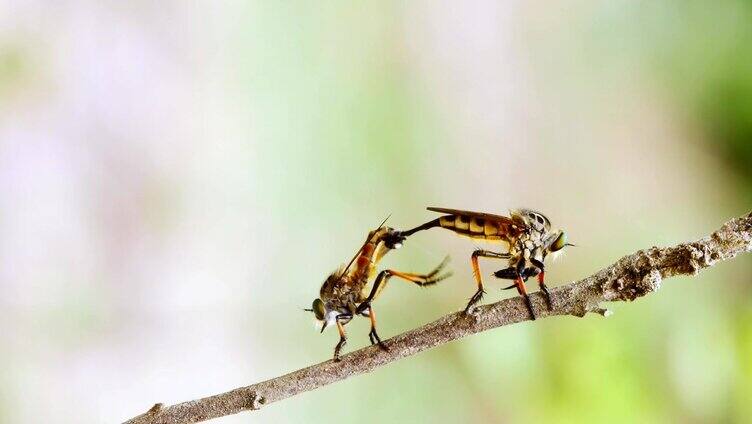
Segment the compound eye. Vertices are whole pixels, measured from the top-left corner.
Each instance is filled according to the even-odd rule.
[[[324,302],[320,299],[318,298],[313,301],[312,306],[313,311],[317,320],[323,320],[325,315],[325,309]]]
[[[552,245],[551,244],[550,250],[553,252],[560,250],[567,245],[567,237],[565,232],[561,231],[559,235]]]

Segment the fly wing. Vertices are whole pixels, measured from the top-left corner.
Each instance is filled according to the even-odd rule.
[[[353,264],[357,261],[356,266],[359,269],[371,263],[374,250],[378,245],[383,243],[376,239],[382,237],[385,231],[392,230],[387,227],[384,227],[384,225],[391,215],[388,215],[382,222],[376,230],[370,232],[365,242],[352,258],[348,265],[339,271],[340,276],[342,277],[343,283],[352,284],[352,278],[343,278],[348,276],[348,272]],[[379,261],[385,252],[377,256]],[[378,241],[375,245],[370,244],[375,241]],[[382,251],[384,249],[382,245]]]
[[[500,215],[462,210],[446,208],[434,207],[427,207],[427,210],[435,212],[468,217],[477,217],[487,219],[495,220],[504,223],[510,223],[510,224],[514,222],[512,218]]]
[[[449,215],[451,216],[441,218],[440,225],[445,228],[450,229],[460,234],[475,238],[484,238],[489,240],[500,239],[509,239],[514,237],[527,230],[527,226],[523,221],[500,215],[455,209],[434,207],[427,207],[428,210]],[[493,222],[494,226],[488,226],[489,222]]]

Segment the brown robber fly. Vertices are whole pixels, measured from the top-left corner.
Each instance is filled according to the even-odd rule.
[[[375,230],[370,232],[365,242],[347,266],[332,273],[324,282],[320,290],[320,296],[313,301],[312,308],[304,310],[314,313],[316,319],[320,324],[322,333],[329,326],[336,325],[341,337],[334,350],[334,360],[338,362],[340,350],[346,343],[345,325],[358,315],[370,318],[371,324],[369,338],[372,344],[378,344],[381,348],[386,349],[376,331],[376,318],[372,303],[385,287],[390,278],[394,276],[423,287],[432,285],[450,276],[450,273],[439,274],[446,263],[447,258],[436,268],[428,274],[407,273],[390,269],[382,270],[376,277],[370,290],[366,289],[377,269],[377,265],[386,253],[401,246],[405,238],[399,231],[384,226],[385,221]]]
[[[478,290],[471,298],[465,309],[466,314],[470,312],[472,307],[481,300],[484,292],[478,261],[479,257],[509,260],[509,266],[494,273],[496,277],[516,281],[506,289],[516,288],[524,298],[533,320],[535,316],[531,302],[527,294],[524,283],[529,277],[537,276],[540,287],[550,308],[550,295],[544,281],[545,272],[544,261],[549,253],[558,252],[566,246],[575,246],[567,241],[566,233],[561,230],[551,230],[551,223],[543,214],[529,209],[510,210],[510,217],[485,213],[434,207],[427,207],[428,210],[441,213],[445,215],[405,232],[398,234],[404,237],[410,236],[416,232],[435,227],[442,227],[464,236],[494,242],[506,242],[509,247],[507,252],[496,252],[480,249],[474,251],[471,256],[471,263]]]

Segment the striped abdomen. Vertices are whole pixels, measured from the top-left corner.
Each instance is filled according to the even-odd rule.
[[[517,231],[512,224],[482,217],[459,215],[447,215],[439,218],[439,225],[461,235],[477,239],[484,239],[490,241],[509,241],[510,237]]]

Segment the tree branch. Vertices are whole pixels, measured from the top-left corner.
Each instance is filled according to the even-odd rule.
[[[370,346],[343,356],[341,362],[326,361],[282,376],[213,396],[168,406],[156,404],[149,411],[126,422],[128,424],[155,423],[192,423],[233,414],[247,410],[255,410],[265,405],[354,376],[369,372],[383,365],[472,334],[507,325],[529,320],[529,313],[521,297],[516,297],[480,307],[476,316],[467,316],[460,312],[447,315],[433,322],[387,340],[388,353],[375,346]],[[590,311],[604,315],[609,312],[601,306],[601,302],[630,301],[657,290],[664,278],[680,275],[695,275],[701,270],[743,253],[752,251],[752,213],[745,216],[731,220],[709,236],[696,241],[663,248],[654,247],[625,256],[615,263],[584,279],[551,289],[552,310],[547,310],[539,291],[530,295],[538,317],[571,315],[581,317]]]

